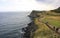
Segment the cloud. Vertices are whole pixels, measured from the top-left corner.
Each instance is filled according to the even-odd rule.
[[[45,3],[49,3],[48,4],[53,2],[55,0],[35,0],[37,1]]]
[[[59,7],[60,5],[60,0],[37,0],[35,1],[41,2],[45,4],[48,4],[55,7]]]
[[[48,4],[49,3],[44,3],[40,1],[41,2],[39,2],[35,0],[0,0],[0,11],[25,11],[38,10],[50,10],[56,8],[53,6],[55,3],[55,2],[51,4],[50,3]],[[46,1],[47,1],[48,0],[46,0]]]

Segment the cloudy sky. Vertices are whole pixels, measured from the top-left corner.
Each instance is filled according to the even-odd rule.
[[[0,0],[0,11],[3,11],[1,12],[6,11],[25,11],[38,10],[49,10],[54,9],[60,6],[59,3],[60,5],[60,0]]]

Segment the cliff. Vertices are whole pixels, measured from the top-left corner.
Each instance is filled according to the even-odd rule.
[[[34,18],[39,17],[39,16],[41,13],[45,13],[47,11],[39,11],[33,10],[29,16],[30,17]]]
[[[36,17],[37,11],[32,11],[30,15],[29,16],[32,21],[33,22],[29,23],[27,27],[21,29],[26,33],[24,33],[23,38],[33,38],[34,34],[34,30],[35,32],[37,28],[37,24],[36,26],[33,19],[37,17],[37,15]],[[35,12],[36,12],[36,13],[35,14]]]
[[[32,21],[31,23],[29,23],[27,27],[21,29],[25,32],[23,36],[24,38],[34,38],[34,37],[36,38],[39,37],[39,38],[44,38],[45,37],[45,38],[51,38],[51,37],[53,38],[53,37],[55,38],[55,37],[60,37],[58,34],[56,34],[55,29],[57,29],[59,27],[55,28],[55,26],[53,26],[53,24],[55,24],[55,21],[58,26],[59,24],[57,24],[57,23],[60,23],[59,21],[56,22],[56,20],[59,20],[59,19],[56,19],[58,17],[59,18],[60,17],[60,14],[58,13],[57,12],[55,13],[55,11],[54,12],[50,10],[50,11],[36,11],[36,10],[33,10],[29,16]],[[49,24],[46,23],[46,22],[49,22]],[[52,26],[50,25],[49,24],[52,24]],[[58,31],[60,30],[59,28]],[[42,22],[44,22],[43,24]],[[52,21],[50,22],[50,21]],[[51,29],[53,29],[51,30]],[[56,9],[57,10],[57,9]],[[56,17],[56,18],[55,18]],[[53,20],[54,20],[54,21]],[[45,24],[44,23],[45,23]],[[49,35],[49,36],[48,36]]]
[[[33,34],[34,32],[37,28],[33,21],[30,23],[29,23],[27,27],[25,27],[24,31],[25,33],[23,37],[26,38],[33,38]]]

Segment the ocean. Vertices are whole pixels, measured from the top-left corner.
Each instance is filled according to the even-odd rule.
[[[4,12],[6,13],[0,13],[0,38],[21,38],[22,36],[21,32],[22,34],[22,30],[21,29],[28,26],[27,24],[31,22],[30,18],[27,16],[31,13],[27,12],[15,12],[17,13],[11,12],[6,12],[8,13]]]

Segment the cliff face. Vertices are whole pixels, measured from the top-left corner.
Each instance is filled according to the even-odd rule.
[[[33,19],[38,16],[35,15],[37,14],[36,11],[32,11],[30,15],[29,16],[32,21],[33,22],[29,23],[27,27],[21,29],[26,33],[24,33],[23,38],[33,38],[34,32],[35,30],[36,32],[37,26],[35,24]]]
[[[34,18],[40,17],[38,16],[43,12],[45,11],[37,11],[33,10],[29,16],[32,21],[33,22],[29,23],[27,27],[21,29],[25,32],[23,36],[25,38],[33,38],[34,34],[34,33],[37,29],[38,28],[36,24],[34,22]]]
[[[33,21],[30,23],[29,23],[27,27],[25,27],[24,31],[25,33],[23,37],[26,38],[33,38],[33,33],[37,28]]]
[[[30,18],[34,18],[39,17],[39,15],[37,15],[42,13],[42,11],[37,11],[33,10],[29,16]]]

